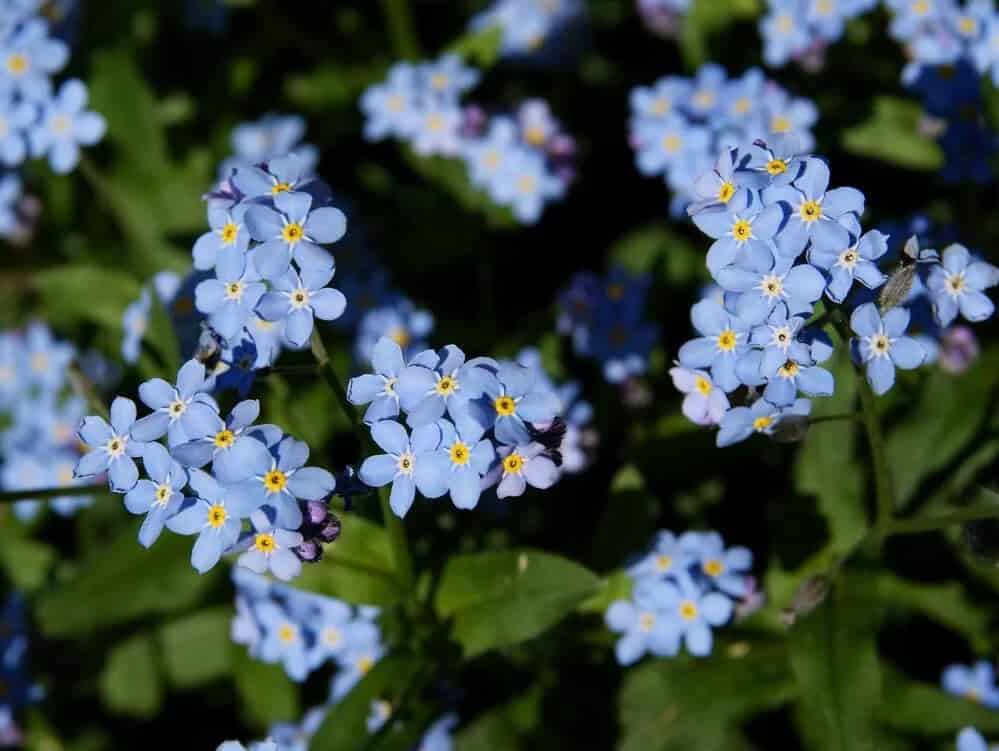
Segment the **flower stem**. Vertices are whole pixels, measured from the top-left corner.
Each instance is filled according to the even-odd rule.
[[[862,410],[861,414],[871,451],[875,483],[876,507],[875,530],[880,537],[884,536],[893,522],[895,503],[893,482],[886,454],[884,439],[879,418],[877,412],[875,395],[863,374],[858,373],[860,395]]]
[[[861,415],[854,413],[843,413],[841,414],[823,415],[809,418],[809,423],[813,425],[826,422],[843,421],[859,421],[862,419]]]
[[[915,534],[942,530],[950,526],[986,519],[999,518],[999,506],[990,509],[986,508],[965,509],[945,514],[889,521],[882,533],[886,536],[896,535]]]
[[[409,7],[408,0],[382,0],[382,7],[393,49],[397,55],[404,59],[413,60],[418,59],[421,55],[420,46],[416,33],[412,15]]]
[[[68,496],[78,496],[90,494],[106,489],[106,485],[81,485],[77,486],[51,487],[33,490],[12,490],[0,492],[0,503],[11,503],[23,500],[43,500],[55,497]]]
[[[311,338],[312,351],[317,361],[320,373],[335,395],[342,410],[348,418],[357,437],[362,450],[370,450],[375,448],[369,432],[365,427],[357,411],[347,398],[346,391],[333,366],[318,330],[314,329]],[[389,487],[379,488],[378,495],[384,523],[392,550],[394,566],[400,578],[400,583],[404,591],[412,592],[414,581],[413,565],[403,522],[391,509],[389,501]]]

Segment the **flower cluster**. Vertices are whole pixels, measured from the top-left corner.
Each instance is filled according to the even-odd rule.
[[[584,5],[580,0],[495,0],[490,6],[472,18],[470,27],[474,32],[497,27],[503,31],[500,52],[503,57],[514,58],[527,58],[533,61],[546,59],[547,47],[556,47],[561,37],[583,17]]]
[[[330,701],[338,701],[386,654],[377,620],[379,613],[377,608],[367,607],[355,608],[337,599],[295,589],[237,568],[232,571],[237,590],[236,606],[237,614],[232,623],[232,637],[235,642],[246,646],[253,657],[269,663],[280,663],[293,681],[301,682],[328,661],[338,666],[330,688]]]
[[[563,435],[553,424],[562,406],[559,397],[539,382],[535,370],[514,362],[501,362],[483,357],[468,360],[459,348],[450,344],[438,352],[427,349],[406,360],[397,342],[385,337],[376,344],[372,360],[373,372],[350,380],[347,397],[355,405],[369,405],[364,418],[371,429],[372,440],[386,453],[368,457],[359,470],[359,478],[370,487],[381,487],[391,483],[390,506],[400,518],[408,512],[418,491],[426,498],[439,498],[448,494],[459,509],[475,508],[484,489],[496,483],[499,498],[522,495],[528,485],[544,489],[552,486],[559,477],[557,447]],[[410,431],[399,419],[404,415]]]
[[[191,359],[179,370],[175,385],[157,377],[141,384],[140,399],[152,412],[138,420],[135,403],[119,395],[111,404],[110,422],[99,416],[85,417],[79,431],[80,440],[90,448],[76,466],[75,476],[85,478],[107,473],[111,490],[124,496],[125,507],[132,513],[145,516],[137,538],[147,548],[157,540],[165,526],[176,534],[197,535],[191,558],[192,566],[202,573],[212,568],[224,553],[241,552],[239,563],[258,572],[268,571],[285,580],[298,575],[302,560],[317,560],[319,544],[334,540],[340,528],[328,521],[325,501],[336,487],[335,479],[327,470],[305,466],[309,453],[307,445],[285,434],[275,425],[255,425],[260,405],[254,400],[241,401],[224,420],[210,392],[213,384],[202,363]],[[142,459],[145,477],[141,479],[136,459]]]
[[[85,412],[85,402],[71,391],[67,373],[77,352],[72,344],[58,340],[42,322],[32,322],[21,332],[0,332],[0,412],[8,418],[0,429],[0,489],[25,492],[25,497],[14,504],[14,513],[23,520],[33,519],[42,508],[42,501],[32,499],[31,491],[54,487],[71,488],[85,483],[74,477],[73,469],[80,456],[81,448],[76,438],[76,428]],[[71,495],[53,497],[48,504],[57,514],[68,515],[91,503],[91,496]]]
[[[268,114],[255,121],[241,123],[234,128],[230,141],[234,154],[221,164],[219,171],[219,179],[223,181],[228,179],[236,168],[256,166],[292,153],[300,159],[305,173],[313,173],[318,163],[319,155],[317,146],[302,142],[305,132],[305,120],[297,115]]]
[[[614,601],[605,613],[606,624],[613,632],[622,634],[615,647],[616,660],[623,665],[631,665],[648,652],[660,658],[677,656],[682,643],[692,655],[703,657],[711,654],[713,643],[712,628],[723,626],[732,618],[736,603],[748,598],[755,591],[755,581],[749,574],[752,564],[752,553],[744,547],[726,548],[721,536],[716,533],[687,532],[678,537],[668,531],[661,530],[654,537],[649,549],[627,568],[627,574],[633,585],[632,599]]]
[[[853,336],[849,344],[855,360],[865,368],[868,382],[876,393],[883,394],[894,385],[896,368],[913,369],[927,359],[926,349],[906,333],[913,315],[906,303],[923,268],[929,301],[938,324],[949,325],[959,312],[970,322],[990,317],[994,307],[983,291],[999,282],[999,271],[956,244],[944,250],[942,264],[936,251],[923,249],[913,239],[906,247],[900,267],[888,277],[877,265],[887,253],[887,237],[877,230],[863,232],[860,222],[866,199],[857,188],[829,188],[830,172],[824,160],[801,154],[793,137],[780,137],[769,143],[757,141],[749,148],[725,150],[712,171],[698,179],[698,201],[689,208],[695,224],[714,241],[707,254],[707,267],[723,293],[720,300],[710,295],[693,306],[690,317],[700,337],[683,345],[678,353],[679,367],[671,371],[677,387],[686,394],[683,411],[698,424],[720,424],[717,442],[722,447],[759,433],[772,435],[807,418],[811,403],[797,395],[829,396],[835,387],[832,374],[820,365],[834,352],[831,341],[819,327],[807,325],[816,305],[824,295],[826,307],[845,306]],[[746,406],[730,407],[727,395],[744,386],[750,390]]]
[[[608,382],[618,384],[646,372],[650,353],[658,338],[657,327],[646,319],[646,301],[651,281],[648,275],[631,273],[620,267],[612,267],[604,279],[587,272],[576,273],[559,295],[557,329],[561,334],[569,336],[576,354],[596,361],[601,365],[604,377]]]
[[[415,153],[424,156],[440,155],[465,159],[471,182],[486,191],[495,204],[509,208],[521,223],[532,224],[538,220],[546,204],[563,196],[573,176],[571,161],[575,151],[574,140],[564,133],[545,102],[538,100],[525,101],[512,116],[498,115],[491,118],[475,105],[462,107],[459,100],[461,95],[477,84],[479,72],[463,64],[457,55],[449,54],[436,61],[417,64],[399,63],[392,67],[385,82],[370,87],[362,96],[361,107],[367,119],[363,132],[369,141],[392,137],[409,143]]]
[[[807,99],[794,97],[755,67],[730,80],[721,66],[708,63],[699,69],[693,79],[667,75],[650,87],[637,87],[631,91],[630,143],[636,154],[636,165],[643,175],[663,177],[673,194],[671,209],[676,216],[689,204],[703,197],[698,178],[709,170],[718,153],[724,149],[776,134],[796,133],[803,149],[811,148],[813,140],[809,129],[815,124],[818,114],[814,103]]]
[[[4,689],[0,698],[0,747],[20,746],[22,742],[21,733],[14,719],[14,713],[41,698],[43,689],[31,680],[27,668],[28,646],[28,634],[25,619],[23,598],[16,592],[7,597],[0,615],[0,685]]]
[[[994,667],[987,661],[983,660],[969,666],[956,664],[948,666],[943,673],[941,681],[943,687],[948,693],[965,698],[975,703],[994,709],[999,709],[999,686],[997,686]]]
[[[847,22],[875,8],[879,0],[768,0],[768,11],[760,22],[760,31],[764,40],[763,56],[767,65],[774,67],[782,66],[792,60],[811,70],[819,69],[823,63],[825,48],[842,37]]]

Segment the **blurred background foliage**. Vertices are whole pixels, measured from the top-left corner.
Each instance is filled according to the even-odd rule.
[[[461,711],[458,751],[515,748],[719,749],[946,749],[965,723],[999,734],[999,715],[943,693],[937,686],[944,665],[995,655],[998,571],[961,550],[959,530],[891,539],[882,558],[859,552],[820,611],[789,631],[777,617],[806,577],[829,570],[865,534],[873,486],[863,437],[851,422],[822,424],[799,446],[752,442],[719,452],[711,435],[685,423],[665,369],[689,331],[688,310],[705,278],[705,242],[685,223],[668,220],[665,186],[639,176],[625,137],[629,89],[714,59],[734,74],[759,63],[758,0],[697,0],[676,43],[645,32],[630,0],[590,0],[587,38],[554,69],[493,64],[494,39],[466,39],[460,49],[489,68],[474,98],[491,109],[505,109],[526,96],[544,97],[580,144],[579,177],[566,200],[551,207],[538,227],[520,228],[473,196],[454,162],[418,159],[393,145],[364,143],[357,98],[401,53],[390,22],[397,0],[373,2],[230,2],[218,17],[207,2],[135,0],[127,3],[85,2],[68,74],[87,80],[110,133],[70,178],[33,164],[24,177],[45,208],[31,243],[5,248],[0,308],[5,328],[43,317],[63,337],[118,358],[122,312],[151,274],[162,269],[187,270],[192,241],[206,226],[202,201],[235,124],[274,111],[302,113],[308,120],[307,140],[321,147],[320,174],[332,185],[349,217],[348,237],[376,253],[401,289],[437,316],[435,343],[457,342],[468,352],[507,355],[537,343],[554,375],[582,378],[601,436],[595,466],[551,491],[457,515],[451,508],[418,503],[407,520],[421,582],[441,619],[455,618],[451,643],[432,633],[414,636],[437,651],[436,697]],[[296,687],[278,667],[254,661],[228,639],[234,591],[222,567],[200,577],[188,565],[189,541],[168,535],[147,551],[134,542],[138,523],[108,494],[70,520],[48,516],[30,527],[0,515],[0,565],[9,584],[29,595],[33,622],[32,671],[48,693],[25,720],[31,749],[212,748],[225,737],[260,738],[273,720],[292,721],[325,697],[328,673]],[[917,128],[919,105],[898,83],[903,53],[887,36],[881,11],[853,22],[818,75],[790,68],[770,73],[786,88],[818,103],[817,152],[828,157],[837,180],[860,188],[868,196],[867,226],[923,210],[994,261],[999,224],[994,187],[946,186],[937,176],[944,156]],[[619,565],[658,529],[710,528],[753,550],[769,603],[755,617],[722,633],[711,659],[648,660],[630,670],[617,667],[601,614],[623,585]],[[905,380],[882,403],[900,513],[931,512],[978,499],[976,486],[993,482],[999,455],[999,359],[994,323],[981,329],[983,357],[961,377],[926,369]],[[644,406],[622,408],[620,393],[554,335],[553,295],[575,270],[602,270],[610,260],[653,275],[652,316],[662,341],[644,385],[651,397]],[[356,601],[391,606],[401,598],[377,511],[362,501],[325,562],[308,570],[296,585]],[[271,376],[257,385],[266,418],[308,442],[317,463],[338,469],[360,456],[328,389],[311,380]],[[461,38],[478,1],[409,0],[421,51],[429,58]],[[138,367],[127,371],[119,392],[132,395],[141,379],[173,372],[179,357],[163,321]],[[348,731],[371,703],[360,694],[335,710],[344,730],[313,748],[365,748],[363,734]],[[404,655],[382,663],[358,689],[369,698],[397,686],[414,668]],[[849,362],[841,361],[834,398],[815,401],[815,414],[838,414],[855,408]],[[503,576],[523,555],[531,556],[528,581]],[[346,363],[349,342],[333,355]],[[469,562],[461,554],[495,551]]]

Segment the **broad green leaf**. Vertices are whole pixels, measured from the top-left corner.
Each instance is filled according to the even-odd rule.
[[[787,643],[791,666],[799,688],[798,718],[809,748],[818,751],[872,751],[876,748],[874,713],[881,696],[880,672],[875,641],[875,607],[866,600],[846,599],[841,588],[834,591],[817,610],[799,619],[790,630]]]
[[[619,696],[619,723],[622,734],[618,751],[738,751],[748,747],[737,730],[743,722],[758,712],[779,707],[794,697],[794,687],[783,646],[776,643],[740,644],[738,649],[723,650],[718,644],[710,659],[702,660],[686,657],[667,660],[651,660],[627,671]]]
[[[361,681],[340,701],[333,705],[309,746],[309,751],[350,751],[364,749],[372,741],[365,724],[374,700],[386,700],[396,705],[400,697],[415,689],[414,684],[422,667],[420,659],[414,655],[395,653],[382,658]],[[389,733],[387,728],[381,735]]]
[[[556,624],[599,587],[599,579],[590,571],[578,564],[555,555],[525,549],[454,556],[446,564],[435,600],[436,612],[443,618],[454,617],[454,637],[462,646],[466,655],[471,657],[492,649],[517,643],[536,636]]]
[[[296,722],[300,720],[300,711],[297,685],[288,678],[281,665],[264,663],[248,655],[245,649],[240,646],[232,645],[232,669],[239,706],[249,721],[262,732],[274,722]]]
[[[947,736],[949,740],[963,727],[972,726],[989,737],[999,733],[999,712],[964,698],[951,695],[937,686],[913,681],[894,670],[885,669],[883,674],[884,690],[883,701],[878,708],[878,720],[886,726],[897,730],[915,734]]]
[[[631,598],[633,584],[632,580],[625,571],[617,571],[600,580],[600,588],[595,594],[578,605],[577,612],[602,615],[614,601]]]
[[[944,157],[939,145],[920,132],[919,122],[923,114],[922,108],[917,101],[879,95],[874,101],[874,112],[868,120],[843,132],[842,143],[845,150],[854,154],[896,164],[903,167],[930,171],[939,169],[943,165]]]
[[[49,545],[32,539],[23,525],[15,521],[5,514],[6,518],[0,519],[0,567],[13,584],[16,589],[28,593],[33,592],[49,581],[49,573],[53,564],[58,558],[57,551]]]
[[[384,529],[354,514],[348,514],[341,517],[342,529],[339,539],[327,547],[323,562],[305,567],[301,576],[295,580],[296,587],[308,591],[313,591],[339,598],[351,603],[389,606],[399,601],[403,593],[396,581],[396,575],[389,540]]]
[[[140,297],[140,285],[133,276],[115,270],[87,265],[71,265],[53,268],[38,272],[33,279],[46,311],[46,317],[55,325],[71,324],[84,320],[118,332],[122,331],[122,315],[127,305]]]
[[[115,537],[106,544],[95,548],[76,565],[72,574],[54,584],[38,596],[35,613],[42,631],[52,637],[88,634],[100,628],[125,622],[144,615],[169,613],[192,606],[225,575],[221,567],[201,576],[189,564],[193,538],[164,534],[149,550],[141,547],[136,538],[138,522],[120,527]]]
[[[357,98],[369,86],[381,80],[386,73],[382,66],[354,66],[323,64],[311,72],[288,77],[284,86],[288,99],[300,109],[311,111],[324,111],[345,106],[356,107]]]
[[[164,669],[172,685],[178,688],[188,688],[201,685],[229,673],[232,666],[232,646],[229,633],[232,616],[231,606],[197,612],[166,624],[159,629],[159,641],[162,652]]]
[[[706,277],[704,262],[704,250],[694,246],[689,239],[660,226],[653,226],[632,231],[615,243],[611,250],[611,259],[613,263],[618,264],[635,273],[650,273],[660,266],[667,281],[673,284],[687,284]]]
[[[497,25],[467,34],[448,46],[447,51],[464,57],[467,62],[484,70],[495,64],[500,55],[504,33],[502,27]]]
[[[156,660],[156,650],[152,637],[148,634],[140,634],[116,645],[109,654],[105,667],[98,680],[98,684],[103,702],[113,711],[143,717],[151,716],[158,711],[163,699],[161,680]]]
[[[692,2],[682,22],[680,38],[680,43],[685,63],[691,68],[701,65],[707,60],[709,39],[727,27],[737,22],[751,19],[759,15],[761,8],[760,0],[710,0],[706,1]]]

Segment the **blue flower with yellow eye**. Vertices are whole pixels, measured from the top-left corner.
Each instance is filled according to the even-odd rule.
[[[402,408],[408,414],[407,422],[413,427],[434,422],[447,412],[454,419],[460,415],[470,399],[479,398],[488,387],[494,387],[495,377],[486,367],[497,368],[495,361],[479,358],[466,362],[464,353],[455,345],[448,345],[441,351],[438,362],[431,365],[414,364],[402,369],[399,373],[395,389]]]
[[[417,73],[421,79],[420,86],[433,96],[445,99],[455,99],[476,85],[481,77],[479,71],[464,64],[461,56],[454,53],[444,55],[435,61],[421,64],[417,69]]]
[[[255,610],[264,633],[259,646],[259,658],[265,662],[281,664],[290,679],[297,682],[304,681],[309,672],[307,656],[310,645],[311,635],[283,608],[274,602],[264,601],[257,604]]]
[[[36,157],[46,155],[53,170],[61,175],[73,170],[80,160],[80,145],[91,146],[101,140],[106,130],[106,122],[100,114],[86,110],[87,92],[85,85],[76,78],[63,83],[56,95],[42,109],[39,122],[29,133],[32,153]]]
[[[665,120],[681,109],[689,97],[691,89],[691,84],[689,80],[674,76],[668,76],[661,79],[649,87],[635,87],[630,94],[630,104],[633,124],[645,120]]]
[[[374,308],[364,315],[359,325],[355,347],[355,355],[359,362],[370,362],[375,345],[384,337],[390,338],[398,345],[405,356],[426,350],[428,346],[427,340],[434,327],[434,318],[430,312],[416,307],[410,299],[400,298],[385,305]]]
[[[272,281],[272,289],[261,298],[257,308],[258,312],[264,319],[272,321],[284,321],[284,334],[289,344],[295,348],[303,347],[308,341],[317,318],[324,321],[332,321],[341,316],[347,305],[346,297],[339,290],[326,286],[333,278],[333,268],[325,269],[306,269],[299,273],[290,269],[284,276]]]
[[[745,440],[755,433],[769,436],[776,432],[783,420],[796,421],[807,417],[811,410],[811,402],[807,399],[797,399],[789,406],[779,407],[762,398],[753,403],[751,407],[734,407],[722,419],[716,441],[718,447],[722,448]]]
[[[453,423],[444,419],[435,423],[441,431],[440,449],[425,460],[431,467],[434,476],[445,483],[456,508],[471,509],[477,505],[481,493],[482,478],[489,470],[495,457],[495,449],[491,441],[485,437],[485,429],[481,423],[467,416],[462,416]]]
[[[5,84],[28,100],[40,102],[46,100],[51,94],[50,76],[60,70],[68,60],[69,48],[63,41],[50,37],[48,23],[38,16],[27,20],[0,44],[0,67]]]
[[[381,337],[373,348],[371,362],[374,372],[355,377],[350,380],[347,387],[347,398],[353,404],[359,406],[366,404],[370,405],[365,413],[364,421],[370,425],[384,419],[396,417],[399,413],[400,401],[396,387],[401,373],[407,365],[402,348],[393,338]],[[431,350],[425,350],[417,355],[409,362],[409,366],[418,366],[430,369],[437,367],[440,358]]]
[[[360,100],[360,107],[366,118],[363,133],[366,140],[375,141],[389,137],[408,138],[414,130],[419,97],[416,70],[411,63],[397,63],[390,68],[386,80],[365,90]]]
[[[187,471],[177,462],[172,459],[165,448],[160,443],[151,443],[145,447],[142,456],[144,466],[148,479],[140,479],[134,487],[124,497],[125,508],[131,513],[145,517],[138,533],[138,539],[141,545],[148,548],[158,539],[167,520],[179,510],[184,497],[183,490],[189,481]]]
[[[724,68],[714,63],[708,63],[700,67],[693,78],[689,95],[683,104],[683,108],[696,120],[708,120],[721,106],[727,77]]]
[[[247,261],[250,256],[231,246],[219,254],[216,269],[217,278],[200,281],[195,290],[195,303],[197,310],[207,315],[211,326],[224,340],[231,340],[241,332],[266,289],[257,272]]]
[[[749,268],[759,265],[772,256],[775,247],[774,242],[785,215],[780,207],[773,205],[765,206],[749,191],[737,191],[727,203],[709,207],[694,206],[691,215],[692,220],[699,229],[714,240],[708,251],[707,267],[715,278],[721,269],[736,264]]]
[[[51,330],[43,323],[36,321],[29,324],[24,334],[24,356],[28,382],[38,385],[43,389],[54,392],[59,390],[65,384],[68,367],[75,355],[75,349],[71,343],[58,341],[52,334]]]
[[[27,135],[31,126],[35,123],[37,116],[35,105],[15,98],[10,92],[0,93],[0,162],[9,167],[14,167],[20,164],[25,160],[28,150],[28,139]]]
[[[275,158],[269,159],[264,166],[248,165],[237,168],[232,177],[232,182],[245,199],[263,198],[276,199],[278,195],[304,190],[312,178],[305,160],[294,154],[286,153]]]
[[[243,520],[248,514],[241,513],[237,490],[224,487],[209,475],[198,469],[191,469],[188,474],[189,484],[196,496],[184,499],[176,513],[166,520],[167,528],[180,535],[198,535],[191,553],[191,564],[200,573],[205,573],[217,564],[222,554],[230,550],[238,540]]]
[[[282,581],[288,581],[296,577],[301,572],[302,562],[295,552],[295,548],[303,543],[303,537],[299,532],[275,526],[269,515],[263,511],[257,511],[251,516],[252,530],[244,533],[235,548],[244,551],[237,560],[238,565],[243,566],[259,574],[270,573]]]
[[[941,263],[931,268],[926,283],[932,299],[935,318],[942,327],[949,326],[959,314],[967,321],[978,322],[988,319],[994,312],[994,305],[983,291],[999,284],[999,268],[982,260],[976,260],[964,246],[954,244],[943,250]]]
[[[302,117],[294,115],[268,114],[255,121],[242,123],[233,129],[230,143],[236,155],[223,163],[220,173],[222,177],[228,177],[235,167],[261,164],[293,153],[301,162],[303,172],[308,173],[315,169],[318,158],[318,150],[314,145],[302,143],[305,130],[305,122]]]
[[[876,262],[887,253],[887,237],[875,229],[862,235],[856,244],[844,249],[828,250],[810,249],[808,259],[814,265],[827,271],[830,277],[825,294],[833,301],[839,303],[845,299],[851,288],[855,279],[868,289],[875,289],[885,282],[887,278],[877,267]]]
[[[633,132],[633,138],[639,146],[636,161],[639,171],[645,175],[659,175],[683,166],[691,160],[692,156],[707,153],[710,143],[710,132],[703,127],[689,123],[678,114],[664,119],[638,121]]]
[[[506,168],[498,177],[493,190],[493,196],[498,203],[509,206],[517,220],[528,225],[538,221],[546,203],[562,197],[565,191],[565,183],[558,177],[550,172],[543,157],[536,153],[521,148],[511,151]]]
[[[742,385],[736,374],[736,361],[748,350],[750,326],[740,318],[730,313],[714,300],[704,300],[692,306],[691,317],[694,328],[702,337],[687,342],[679,349],[678,358],[683,367],[698,369],[710,369],[714,383],[726,392],[730,392]]]
[[[171,450],[172,457],[186,467],[201,468],[211,462],[213,475],[222,483],[232,483],[247,478],[248,467],[258,464],[258,456],[267,455],[267,447],[260,441],[252,437],[249,430],[259,415],[259,403],[255,400],[246,400],[235,405],[224,422],[217,413],[213,413],[212,423],[203,437],[174,446]]]
[[[948,666],[943,672],[941,680],[942,687],[950,694],[964,698],[974,703],[994,709],[999,709],[999,687],[996,683],[995,670],[990,662],[983,660],[969,666],[956,664]]]
[[[913,369],[922,364],[926,356],[924,349],[913,339],[904,335],[911,319],[909,312],[906,308],[892,308],[882,316],[874,303],[866,303],[856,308],[851,316],[850,327],[857,336],[850,341],[855,358],[865,365],[867,381],[877,395],[885,393],[894,385],[896,368]]]
[[[615,646],[615,655],[619,665],[626,666],[636,663],[646,652],[661,657],[672,657],[678,653],[680,644],[680,632],[671,616],[673,607],[671,584],[657,579],[646,579],[636,583],[632,599],[614,601],[607,610],[604,617],[606,624],[610,630],[621,635]]]
[[[752,329],[749,342],[755,347],[761,348],[763,353],[760,365],[761,371],[772,372],[789,360],[804,362],[812,358],[809,346],[799,339],[805,320],[803,316],[789,314],[787,306],[781,302],[773,310],[766,320]]]
[[[724,149],[715,164],[714,168],[700,176],[694,183],[694,201],[688,209],[688,213],[695,214],[708,207],[715,207],[728,204],[735,196],[737,192],[759,190],[765,186],[766,180],[762,174],[746,167],[748,156],[743,157],[738,149]],[[745,196],[738,199],[741,204],[751,205],[754,196]]]
[[[218,406],[208,392],[210,388],[203,363],[192,359],[183,365],[178,372],[175,387],[159,377],[143,382],[139,388],[140,399],[153,413],[138,420],[132,428],[132,436],[142,442],[154,441],[167,434],[170,447],[208,435],[218,418]]]
[[[244,225],[245,212],[249,204],[244,203],[225,209],[211,206],[208,210],[208,222],[211,229],[199,237],[192,250],[195,270],[215,270],[219,255],[223,249],[232,247],[242,253],[247,250],[250,239],[249,232]]]
[[[690,653],[697,657],[706,657],[711,653],[713,646],[712,629],[723,625],[731,619],[734,608],[732,601],[722,594],[708,590],[688,575],[680,575],[672,582],[664,582],[659,585],[662,589],[659,599],[667,613],[667,627],[681,639]]]
[[[735,307],[738,316],[751,324],[756,324],[766,319],[777,304],[783,303],[791,315],[810,315],[815,302],[821,297],[826,285],[823,275],[814,267],[806,263],[792,266],[790,260],[777,257],[769,250],[751,254],[745,268],[733,265],[720,269],[716,275],[720,285],[728,291],[742,293]]]
[[[293,257],[300,269],[332,269],[334,264],[332,255],[319,245],[337,242],[346,233],[346,218],[342,211],[332,206],[313,207],[313,197],[306,193],[280,192],[274,197],[274,209],[261,205],[250,206],[246,214],[246,221],[252,237],[262,243],[253,251],[254,265],[262,277],[269,280],[275,280],[285,275]]]
[[[778,365],[770,361],[766,367],[760,366],[760,375],[766,379],[766,387],[763,393],[764,399],[780,407],[793,405],[798,390],[810,396],[831,396],[834,390],[834,378],[830,372],[814,363],[809,356],[800,360],[789,358]]]
[[[766,175],[770,187],[786,185],[796,179],[804,168],[808,152],[803,147],[801,139],[796,133],[774,135],[764,140],[755,140],[748,150],[750,160],[747,167]]]
[[[101,417],[91,416],[84,418],[79,430],[79,439],[91,449],[78,461],[75,471],[76,477],[91,477],[107,471],[111,489],[115,492],[125,493],[132,489],[138,481],[138,469],[133,458],[142,456],[146,444],[132,437],[131,432],[136,420],[136,408],[133,401],[119,396],[112,402],[110,412],[110,423]]]
[[[503,363],[498,368],[495,379],[482,380],[483,396],[468,403],[468,413],[485,431],[493,427],[497,441],[501,443],[516,445],[529,443],[531,439],[526,423],[547,423],[555,417],[560,407],[558,399],[554,394],[538,385],[535,372],[517,363]]]
[[[760,20],[760,31],[764,41],[764,59],[768,66],[778,67],[797,57],[806,51],[811,41],[802,0],[769,0],[769,12]]]
[[[512,157],[517,150],[517,125],[508,117],[499,116],[492,119],[485,135],[477,139],[469,139],[465,146],[463,153],[471,182],[484,189],[496,200],[497,187],[503,183],[509,170]]]
[[[381,487],[391,483],[390,506],[397,516],[404,517],[414,501],[416,489],[427,498],[439,498],[447,492],[448,487],[446,474],[440,465],[432,461],[444,437],[440,423],[433,423],[415,428],[410,437],[404,427],[393,420],[382,420],[372,425],[372,439],[387,453],[368,457],[360,467],[359,476],[364,483],[373,487]]]

